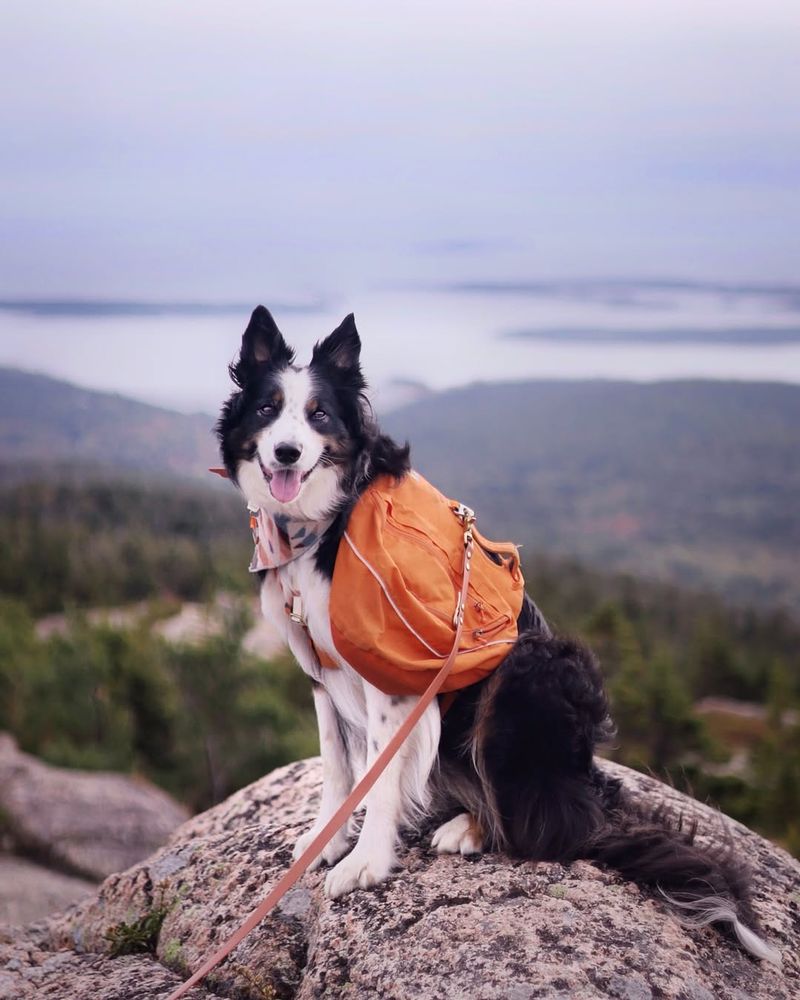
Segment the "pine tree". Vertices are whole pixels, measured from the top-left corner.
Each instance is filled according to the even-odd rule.
[[[793,696],[793,680],[785,662],[779,659],[774,662],[770,675],[767,709],[767,732],[754,753],[753,766],[754,778],[761,822],[772,835],[782,839],[790,850],[800,854],[800,722]]]

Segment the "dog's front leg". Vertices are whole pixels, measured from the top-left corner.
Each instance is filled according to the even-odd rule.
[[[437,752],[440,729],[439,705],[435,702],[428,708],[410,736],[390,763],[366,798],[366,813],[358,840],[354,848],[327,876],[325,889],[329,897],[336,898],[358,887],[368,888],[386,879],[394,866],[400,825],[411,820],[425,807],[427,781]],[[371,765],[397,730],[416,702],[416,697],[389,697],[370,685],[365,683],[367,718],[367,767]]]
[[[347,750],[334,706],[329,695],[321,684],[314,682],[313,695],[318,725],[323,771],[322,793],[318,817],[311,829],[298,838],[293,853],[295,860],[299,857],[333,815],[349,793],[352,786],[352,773]],[[346,852],[348,845],[347,822],[334,835],[317,858],[309,865],[309,870],[314,870],[323,861],[331,865]]]

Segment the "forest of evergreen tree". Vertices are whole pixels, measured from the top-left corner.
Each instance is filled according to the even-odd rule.
[[[102,483],[75,486],[39,483],[0,492],[0,727],[11,732],[24,749],[58,765],[142,773],[199,811],[282,763],[316,752],[316,728],[307,680],[285,654],[266,661],[244,651],[241,641],[250,624],[249,536],[242,517],[217,495]],[[524,557],[527,587],[556,630],[582,636],[600,656],[619,732],[607,755],[672,782],[800,854],[800,625],[786,613],[729,606],[718,597],[529,553]],[[221,590],[233,595],[220,635],[181,645],[166,642],[152,626],[187,601],[209,600]],[[146,601],[146,611],[124,628],[89,622],[87,609]],[[52,612],[66,612],[69,628],[47,636],[37,632],[36,620]]]

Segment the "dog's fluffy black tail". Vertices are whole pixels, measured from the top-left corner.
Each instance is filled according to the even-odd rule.
[[[717,847],[700,846],[695,843],[696,824],[685,827],[681,820],[673,821],[662,815],[643,815],[623,800],[611,812],[605,824],[586,844],[585,856],[615,870],[632,881],[656,887],[682,923],[697,927],[713,924],[728,925],[742,946],[756,958],[780,964],[780,955],[757,934],[758,921],[751,905],[749,874],[729,845]]]
[[[540,860],[570,861],[581,857],[606,865],[630,880],[657,888],[681,921],[696,926],[727,923],[745,949],[758,958],[778,962],[780,957],[756,933],[757,922],[750,903],[748,875],[729,847],[716,850],[695,844],[695,830],[658,813],[646,814],[626,797],[619,781],[596,768],[593,758],[595,746],[613,733],[601,676],[595,659],[589,650],[574,641],[525,633],[485,687],[477,707],[472,741],[473,759],[488,807],[482,819],[490,843],[517,856]]]

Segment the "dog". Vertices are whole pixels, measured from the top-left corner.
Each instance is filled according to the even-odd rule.
[[[333,899],[387,880],[398,861],[399,832],[429,816],[448,817],[431,836],[434,851],[466,855],[497,849],[519,858],[565,862],[583,858],[604,865],[639,883],[653,886],[690,923],[726,925],[754,957],[776,961],[777,955],[758,935],[745,871],[728,850],[700,849],[693,833],[630,802],[620,782],[595,765],[594,749],[614,733],[603,683],[595,656],[579,642],[553,635],[535,603],[526,596],[519,618],[518,640],[491,676],[461,692],[443,717],[435,700],[366,798],[364,818],[352,849],[346,826],[333,837],[312,866],[329,865],[324,892]],[[365,680],[336,653],[327,610],[334,564],[350,511],[365,488],[380,474],[400,478],[410,471],[410,448],[381,433],[370,406],[360,362],[361,343],[352,314],[314,348],[309,366],[300,366],[268,310],[259,305],[245,330],[238,359],[228,368],[236,388],[223,407],[216,429],[227,474],[242,492],[252,512],[265,512],[278,523],[300,523],[304,546],[275,567],[251,566],[261,576],[260,605],[312,682],[324,773],[319,818],[294,847],[295,858],[309,845],[403,721],[417,699],[386,695]],[[320,667],[318,649],[338,663],[339,670]],[[287,593],[300,602],[303,614],[287,613]]]

